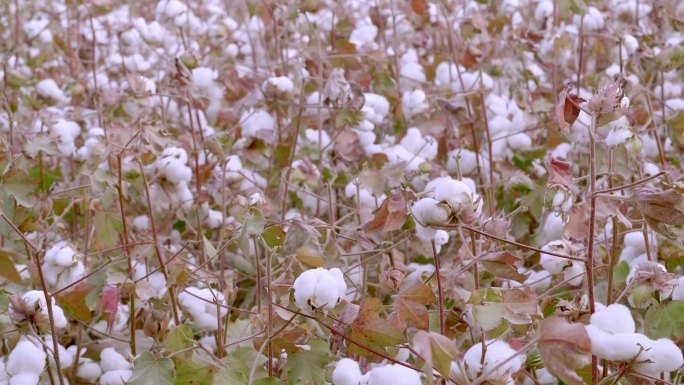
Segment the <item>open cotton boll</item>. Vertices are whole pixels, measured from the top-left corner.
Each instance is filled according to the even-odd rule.
[[[36,89],[39,95],[45,98],[50,99],[60,104],[68,104],[71,100],[59,87],[56,82],[52,79],[43,79],[36,85]]]
[[[21,372],[14,376],[9,379],[8,385],[37,385],[39,381],[39,374],[31,372]]]
[[[112,347],[109,347],[102,350],[100,355],[101,361],[101,366],[103,371],[106,372],[118,370],[127,370],[133,369],[133,365]]]
[[[591,6],[587,8],[586,14],[582,16],[576,14],[573,20],[575,25],[579,27],[581,26],[585,32],[590,32],[602,29],[605,23],[604,18],[600,11],[596,8]]]
[[[388,365],[380,366],[374,368],[366,374],[367,381],[367,385],[421,385],[420,375],[417,371],[397,364],[392,364]]]
[[[426,95],[424,91],[420,89],[416,89],[416,90],[404,92],[402,96],[402,109],[406,118],[409,119],[427,110],[429,106],[428,105],[426,99]]]
[[[150,229],[149,218],[147,215],[139,215],[141,216],[136,216],[133,220],[133,226],[135,230],[140,231],[145,231]]]
[[[449,178],[444,178],[434,188],[434,196],[437,201],[446,201],[452,208],[457,209],[459,206],[473,203],[473,192],[467,184],[462,181]]]
[[[266,80],[262,85],[262,91],[267,95],[280,96],[289,95],[294,92],[294,84],[290,78],[283,76],[277,77],[272,77]]]
[[[328,133],[324,130],[306,129],[304,133],[307,142],[314,145],[318,148],[320,143],[320,148],[329,151],[333,148],[329,146],[331,142],[331,139]]]
[[[630,311],[627,307],[621,304],[611,304],[606,308],[591,315],[590,323],[611,334],[626,333],[635,333],[635,324]]]
[[[347,286],[341,271],[338,267],[328,270],[324,268],[318,268],[305,271],[294,282],[293,287],[295,291],[294,296],[296,304],[301,310],[310,311],[312,306],[316,308],[322,308],[325,310],[331,310],[345,294]]]
[[[673,290],[672,295],[672,300],[680,301],[684,301],[684,276],[682,276],[677,279],[677,283]]]
[[[100,365],[96,362],[89,358],[85,357],[81,357],[79,360],[79,363],[76,375],[79,379],[85,382],[94,383],[98,380],[102,374],[102,370]]]
[[[41,374],[45,366],[46,355],[42,348],[39,348],[25,338],[22,338],[17,344],[9,355],[5,365],[5,369],[8,374],[13,377],[23,372],[33,373],[37,375]]]
[[[550,286],[552,279],[552,275],[547,271],[543,270],[541,271],[532,271],[528,277],[524,282],[524,285],[528,286],[536,293],[541,293],[547,290]],[[515,282],[514,280],[510,282]]]
[[[424,198],[415,202],[412,207],[411,211],[417,221],[423,225],[443,225],[447,223],[450,214],[448,208],[439,204],[439,201],[431,198]]]
[[[544,224],[542,228],[542,232],[540,235],[542,239],[548,241],[562,239],[564,232],[564,224],[562,213],[556,212],[550,212],[546,217]]]
[[[574,286],[578,286],[582,285],[586,271],[586,269],[583,263],[575,261],[573,261],[567,269],[566,267],[563,271],[564,275],[563,278],[569,285]]]
[[[481,169],[485,167],[482,157],[470,150],[462,148],[464,149],[457,149],[450,151],[447,155],[447,171],[451,174],[458,174],[458,169],[457,168],[460,164],[460,173],[463,175],[468,175],[474,173],[477,169],[479,159]]]
[[[133,376],[133,371],[129,369],[122,369],[120,370],[107,371],[101,375],[99,382],[100,385],[123,385]]]
[[[337,362],[334,372],[333,370],[333,385],[358,385],[362,376],[359,366],[358,362],[348,358],[344,358]]]
[[[364,93],[364,99],[365,97],[364,105],[362,109],[365,118],[369,121],[374,124],[379,124],[383,122],[388,114],[390,110],[390,106],[389,102],[386,97],[378,94],[372,93]]]
[[[638,363],[633,367],[637,372],[641,372],[647,374],[651,374],[657,377],[661,373],[674,371],[680,368],[684,363],[684,358],[681,350],[671,339],[663,338],[653,342],[650,349],[642,353],[639,358],[644,358],[643,362]]]
[[[419,63],[415,62],[403,63],[400,72],[400,86],[401,84],[400,91],[407,91],[415,87],[419,86],[427,80],[424,70],[423,66]]]
[[[564,267],[570,264],[570,260],[555,256],[541,253],[540,263],[550,274],[559,274],[564,268]],[[541,249],[545,251],[569,255],[571,254],[571,246],[567,241],[561,240],[555,240],[557,241],[552,241],[544,245]]]
[[[485,343],[487,347],[484,360],[484,364],[481,363],[482,355],[482,343],[476,343],[464,354],[464,367],[469,378],[473,381],[479,375],[483,375],[483,380],[498,381],[506,381],[511,375],[520,370],[524,361],[523,355],[521,355],[506,342],[499,340],[487,340]]]
[[[275,128],[275,119],[267,112],[263,110],[257,110],[255,111],[244,111],[240,118],[243,138],[244,137],[258,137],[258,132],[262,130],[272,132]]]
[[[432,160],[436,157],[438,149],[438,143],[431,135],[423,136],[418,128],[413,127],[408,129],[405,136],[401,139],[400,144],[402,147],[412,154],[419,156],[427,160]]]
[[[220,317],[227,315],[228,310],[225,306],[227,305],[224,294],[219,291],[208,288],[201,289],[194,287],[188,287],[183,292],[178,295],[179,303],[184,310],[191,315],[196,324],[201,328],[214,331],[218,329],[218,324],[217,319],[219,314],[217,311],[217,302],[220,306]]]
[[[39,305],[41,314],[46,318],[49,316],[46,299],[43,291],[32,290],[25,293],[22,298],[29,308],[33,308],[37,302]],[[67,326],[67,320],[61,307],[60,308],[57,304],[53,296],[51,299],[52,310],[54,321],[55,328],[62,329]]]
[[[365,21],[363,21],[356,25],[356,27],[352,31],[349,38],[349,42],[355,45],[357,50],[360,50],[364,48],[368,48],[373,49],[377,46],[374,42],[378,32],[378,28],[374,25]]]
[[[62,119],[59,119],[56,123],[51,126],[49,130],[50,136],[54,139],[60,153],[64,156],[76,155],[75,139],[80,135],[81,127],[75,122]]]

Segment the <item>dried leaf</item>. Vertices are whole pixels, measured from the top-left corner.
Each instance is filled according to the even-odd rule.
[[[426,0],[411,0],[411,7],[414,12],[418,15],[420,16],[424,16],[425,15],[426,7]]]
[[[503,298],[504,318],[512,324],[519,325],[530,324],[534,318],[541,318],[542,315],[538,305],[537,299],[535,295],[529,287],[523,289],[517,288],[511,289],[505,292]]]
[[[529,276],[519,273],[514,264],[522,260],[507,251],[503,251],[501,252],[492,252],[480,258],[480,263],[482,267],[496,277],[504,279],[513,280],[521,283],[525,281]]]
[[[638,188],[629,200],[636,205],[642,214],[645,220],[652,229],[662,235],[668,238],[674,238],[669,230],[665,225],[684,225],[684,211],[681,209],[684,202],[684,196],[673,189],[662,191],[657,190],[653,188]]]
[[[398,293],[394,298],[393,311],[389,318],[402,330],[406,328],[409,322],[412,322],[417,328],[427,330],[429,323],[429,317],[426,305],[433,303],[436,299],[433,290],[427,285],[416,279],[417,280],[404,281]]]
[[[563,318],[557,317],[552,317],[542,322],[541,327],[541,333],[537,347],[541,358],[549,372],[566,383],[572,385],[584,385],[582,378],[577,374],[575,370],[586,365],[588,357],[585,354],[591,352],[591,341],[583,324],[579,323],[571,323]]]
[[[574,241],[583,241],[588,237],[588,233],[590,214],[586,204],[582,203],[572,208],[568,217],[568,221],[564,227],[564,232],[567,238]]]
[[[580,110],[576,105],[574,105],[586,101],[575,94],[570,94],[575,85],[570,84],[559,95],[559,102],[556,107],[555,112],[558,124],[561,130],[562,131],[570,127],[575,121],[579,115]]]
[[[104,286],[102,293],[102,302],[101,302],[104,315],[107,321],[107,332],[110,333],[115,320],[118,308],[119,298],[119,289],[111,286]]]
[[[371,232],[380,230],[384,233],[401,229],[405,222],[408,214],[407,206],[402,193],[399,191],[394,191],[390,196],[390,197],[384,200],[379,208],[375,211],[372,219],[364,225],[364,231]]]
[[[574,182],[574,178],[572,177],[571,164],[556,158],[549,154],[545,162],[545,166],[549,174],[548,180],[547,184],[552,185],[557,184],[569,188],[573,193],[576,189]]]
[[[352,325],[352,331],[362,336],[373,344],[385,347],[400,344],[406,342],[404,335],[391,323],[386,319],[380,318],[380,300],[376,298],[367,298],[363,302],[358,316]]]
[[[57,303],[68,313],[75,318],[81,321],[88,322],[92,320],[92,313],[86,302],[87,296],[95,289],[95,285],[88,284],[82,282],[70,290],[54,297]]]

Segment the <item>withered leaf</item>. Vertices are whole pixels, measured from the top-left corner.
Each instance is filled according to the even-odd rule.
[[[358,315],[351,326],[353,332],[364,337],[365,339],[373,344],[384,347],[400,344],[406,342],[405,338],[401,331],[394,325],[386,319],[380,317],[380,310],[381,304],[379,299],[375,298],[366,298],[362,304]]]
[[[500,252],[491,252],[480,258],[480,265],[486,270],[498,278],[513,280],[522,283],[527,279],[527,275],[519,273],[514,264],[520,261],[520,259],[507,251],[502,251]]]
[[[407,326],[411,321],[417,328],[427,330],[429,323],[429,317],[426,305],[433,303],[436,298],[432,289],[427,285],[416,279],[403,282],[398,294],[394,298],[393,311],[389,318],[403,331]]]
[[[425,361],[427,367],[430,371],[434,367],[444,378],[448,378],[450,372],[451,364],[458,354],[458,350],[454,342],[449,338],[438,333],[432,332],[418,331],[414,337],[413,342],[413,347],[422,357]]]
[[[585,354],[591,352],[591,341],[583,324],[579,323],[570,323],[566,319],[558,317],[552,317],[542,322],[541,327],[541,333],[537,347],[541,358],[549,372],[566,383],[572,385],[584,385],[582,378],[577,374],[575,370],[584,366],[587,362],[587,358]]]
[[[665,225],[684,225],[684,212],[681,207],[684,202],[684,196],[673,189],[662,191],[652,188],[638,188],[629,200],[635,204],[642,214],[648,225],[655,231],[668,238],[674,237]]]
[[[364,225],[364,231],[371,232],[380,230],[384,233],[401,229],[406,220],[408,213],[407,205],[401,192],[395,190],[388,198],[384,200],[379,208],[375,211],[372,219]]]
[[[589,210],[583,202],[572,209],[568,217],[568,221],[564,227],[564,232],[568,239],[575,241],[584,241],[588,236],[588,232],[590,216]]]
[[[57,303],[72,316],[81,321],[87,322],[92,319],[92,313],[86,302],[86,298],[95,287],[94,285],[81,282],[72,289],[64,293],[54,297]]]
[[[528,324],[532,322],[533,318],[541,318],[542,315],[538,305],[537,299],[535,295],[529,287],[523,288],[515,288],[504,292],[503,299],[504,318],[512,324],[519,325]]]
[[[568,188],[573,192],[576,190],[573,177],[572,176],[571,165],[570,163],[556,158],[549,154],[545,162],[545,166],[549,174],[548,181],[549,185],[557,184]]]
[[[570,94],[575,85],[570,84],[559,95],[559,102],[556,106],[555,111],[556,117],[561,131],[570,127],[575,121],[579,115],[580,110],[576,105],[574,105],[586,101],[575,94]]]

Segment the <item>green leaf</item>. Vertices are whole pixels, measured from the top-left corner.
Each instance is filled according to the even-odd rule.
[[[175,353],[188,348],[193,345],[193,333],[191,329],[188,325],[183,324],[170,330],[166,337],[164,341],[164,346],[168,352]],[[188,356],[192,353],[189,351],[182,355]]]
[[[678,68],[684,63],[684,46],[677,45],[675,46],[671,46],[662,50],[655,58],[655,62],[658,69],[663,72],[668,72]]]
[[[213,385],[213,380],[212,367],[205,363],[192,360],[182,361],[176,372],[176,376],[175,385]]]
[[[662,304],[650,307],[647,311],[644,318],[645,328],[646,335],[654,339],[675,337],[678,339],[684,336],[684,302],[680,301],[673,301],[665,305]]]
[[[253,382],[253,385],[280,385],[282,384],[281,380],[275,377],[265,377],[267,378],[262,378],[257,380]]]
[[[171,359],[163,357],[156,357],[150,351],[145,351],[134,360],[134,366],[133,375],[127,383],[129,385],[148,385],[152,384],[157,385],[174,385],[174,378],[173,371],[174,365]]]
[[[613,274],[614,279],[615,283],[622,283],[626,281],[626,277],[629,275],[630,269],[628,262],[622,261],[616,267]]]
[[[321,339],[313,339],[307,344],[312,348],[309,350],[301,350],[289,356],[284,369],[288,374],[289,384],[294,385],[300,384],[313,385],[325,383],[324,369],[326,365],[332,361],[333,357],[329,354],[328,343]]]

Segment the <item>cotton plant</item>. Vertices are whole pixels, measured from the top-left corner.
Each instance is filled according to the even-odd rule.
[[[6,361],[0,359],[0,381],[7,384],[36,385],[39,383],[40,377],[45,368],[45,364],[47,356],[43,349],[36,346],[26,338],[22,338],[14,347],[7,357]]]
[[[23,294],[21,297],[27,309],[36,309],[41,315],[44,322],[49,322],[49,313],[52,312],[53,324],[58,330],[62,330],[66,328],[68,324],[68,321],[62,308],[58,305],[53,296],[51,299],[51,309],[48,309],[45,295],[43,291],[35,290],[30,290]]]
[[[293,285],[295,302],[298,308],[305,312],[309,312],[313,309],[320,309],[324,311],[329,311],[344,297],[347,289],[347,285],[339,268],[326,269],[322,267],[305,271],[296,278]]]

